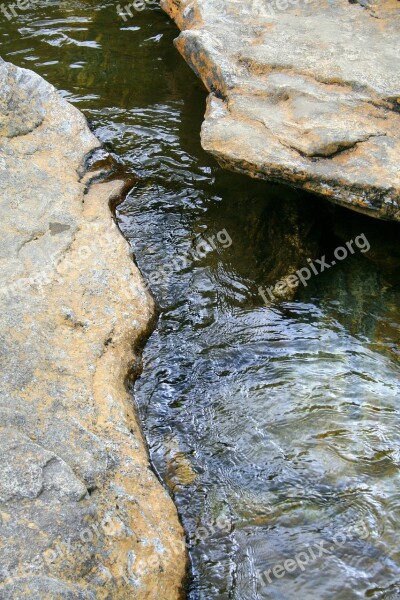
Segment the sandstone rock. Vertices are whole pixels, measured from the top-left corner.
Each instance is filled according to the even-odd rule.
[[[221,165],[257,178],[283,181],[326,197],[337,203],[382,219],[400,220],[400,176],[398,164],[400,152],[400,9],[398,0],[250,0],[246,3],[235,0],[161,0],[162,7],[176,22],[182,31],[175,44],[188,63],[203,81],[210,93],[202,133],[202,146],[217,158]]]
[[[86,173],[85,160],[99,145],[80,112],[61,98],[51,85],[34,73],[0,61],[0,170],[1,174],[0,311],[1,332],[0,423],[0,598],[7,599],[179,599],[186,563],[182,531],[174,505],[151,470],[137,417],[126,387],[127,377],[138,372],[141,346],[154,318],[154,305],[113,219],[108,205],[122,195],[123,181],[91,182],[95,175]]]

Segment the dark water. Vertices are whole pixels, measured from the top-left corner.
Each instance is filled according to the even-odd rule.
[[[188,596],[193,599],[385,599],[400,598],[400,437],[399,416],[400,272],[399,227],[370,220],[295,191],[224,172],[200,148],[199,135],[206,92],[172,47],[176,29],[158,9],[148,9],[123,22],[112,3],[87,1],[39,2],[10,21],[1,15],[2,57],[45,76],[90,118],[96,132],[126,171],[139,176],[138,184],[118,211],[121,227],[133,246],[139,267],[150,280],[160,308],[160,321],[144,352],[144,373],[134,389],[155,467],[173,495],[190,540],[193,573]],[[311,280],[291,299],[264,305],[257,288],[272,285],[292,269],[326,253],[363,233],[371,246],[369,252],[358,252]],[[199,256],[195,252],[200,241],[211,237],[214,243]]]

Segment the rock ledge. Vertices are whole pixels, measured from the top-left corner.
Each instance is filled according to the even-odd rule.
[[[52,86],[34,73],[0,60],[0,95],[1,247],[0,319],[1,323],[0,432],[0,596],[3,600],[106,599],[180,599],[186,564],[183,534],[173,503],[152,472],[137,417],[125,385],[126,378],[138,371],[141,345],[154,318],[154,305],[130,256],[127,245],[114,222],[108,205],[121,196],[123,181],[89,184],[93,175],[85,173],[85,159],[100,145],[79,111],[60,98]]]
[[[162,7],[175,21],[182,31],[175,44],[188,63],[203,81],[210,93],[202,133],[202,145],[225,167],[254,177],[282,181],[324,196],[337,203],[378,218],[400,221],[400,69],[400,9],[398,0],[383,0],[379,2],[342,0],[251,0],[242,3],[237,0],[161,0]]]

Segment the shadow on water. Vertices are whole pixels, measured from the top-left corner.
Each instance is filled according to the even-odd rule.
[[[119,222],[160,305],[160,320],[144,352],[144,371],[134,390],[155,468],[172,493],[190,539],[193,574],[190,599],[312,599],[395,598],[400,574],[398,520],[400,513],[399,476],[400,453],[398,360],[400,335],[399,300],[400,269],[399,226],[376,222],[290,188],[256,181],[223,170],[200,148],[199,135],[206,93],[171,45],[177,30],[159,10],[145,10],[124,23],[111,3],[86,2],[37,2],[34,10],[1,25],[3,58],[43,74],[88,116],[95,130],[126,171],[139,177],[139,182],[118,211]],[[294,269],[335,250],[364,233],[371,250],[356,253],[309,280],[292,299],[265,304],[257,290],[274,284]],[[212,238],[215,245],[199,255],[199,242]]]

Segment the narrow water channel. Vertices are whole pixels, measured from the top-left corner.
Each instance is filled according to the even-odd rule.
[[[187,533],[192,565],[188,599],[311,600],[393,599],[400,598],[400,433],[399,420],[400,270],[399,227],[354,214],[291,189],[224,172],[200,147],[199,132],[207,94],[172,46],[177,29],[158,8],[147,9],[124,21],[110,1],[72,0],[68,2],[41,1],[11,20],[0,17],[1,53],[4,59],[42,74],[87,115],[95,131],[126,172],[138,176],[138,183],[118,210],[119,223],[159,304],[159,322],[143,353],[143,373],[134,390],[153,464],[174,498]],[[330,269],[310,279],[293,298],[266,304],[258,292],[285,276],[296,261],[304,265],[363,235],[357,251]]]

